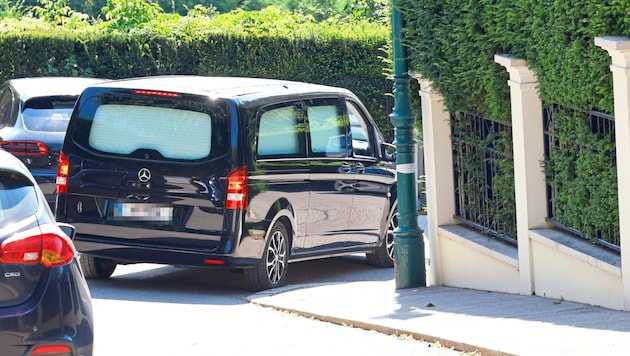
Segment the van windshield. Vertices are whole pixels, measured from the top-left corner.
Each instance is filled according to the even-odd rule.
[[[212,120],[207,113],[175,108],[112,104],[99,105],[94,115],[88,141],[90,146],[102,152],[118,154],[130,154],[138,150],[153,150],[159,152],[164,158],[192,160],[201,159],[210,156],[212,131]]]

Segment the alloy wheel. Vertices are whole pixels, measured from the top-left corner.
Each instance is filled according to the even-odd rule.
[[[394,260],[394,230],[398,228],[398,218],[399,216],[398,211],[395,211],[390,218],[389,221],[386,233],[386,247],[387,253],[392,260]]]
[[[280,231],[275,231],[271,237],[268,245],[266,263],[267,277],[272,284],[278,283],[283,277],[285,270],[287,261],[286,250],[286,236]]]

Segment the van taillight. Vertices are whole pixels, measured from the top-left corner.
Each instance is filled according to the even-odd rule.
[[[67,158],[62,151],[59,156],[59,160],[57,176],[56,181],[56,189],[57,193],[66,193],[67,191],[68,182],[69,166],[69,162]]]
[[[228,175],[227,184],[227,190],[226,209],[245,209],[247,202],[247,168],[241,168],[232,172]]]
[[[0,147],[16,156],[43,156],[48,155],[48,149],[44,143],[39,141],[23,140],[13,140],[9,141],[0,141]]]
[[[180,94],[172,92],[163,91],[149,90],[133,90],[133,93],[139,95],[157,96],[166,97],[171,97],[176,98],[180,96]]]
[[[21,232],[7,239],[0,244],[0,262],[8,264],[34,264],[38,263],[46,267],[56,266],[65,264],[71,261],[75,255],[75,250],[70,239],[51,225],[43,225]]]

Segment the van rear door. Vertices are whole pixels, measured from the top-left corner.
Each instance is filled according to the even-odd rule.
[[[213,250],[218,246],[224,224],[226,177],[231,170],[228,152],[230,147],[231,109],[226,101],[211,101],[208,97],[169,92],[96,87],[87,89],[80,98],[70,123],[62,151],[69,169],[65,186],[62,178],[57,187],[62,193],[58,196],[57,218],[72,223],[77,227],[77,247],[81,250],[81,241],[126,246]]]

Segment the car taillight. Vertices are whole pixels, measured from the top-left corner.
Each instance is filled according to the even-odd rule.
[[[69,168],[69,162],[67,158],[62,151],[59,156],[59,160],[57,176],[56,181],[56,193],[66,193],[67,191],[68,180]]]
[[[234,209],[241,210],[246,208],[247,200],[247,168],[241,168],[232,172],[228,175],[227,184],[227,192],[226,209]]]
[[[13,140],[9,141],[0,141],[0,147],[16,156],[44,156],[48,155],[48,149],[46,145],[42,142],[38,141],[24,140]]]
[[[34,264],[38,263],[46,267],[56,266],[65,264],[71,261],[74,257],[76,252],[70,239],[53,226],[49,225],[42,225],[37,227],[21,232],[7,239],[0,244],[0,262],[8,264]]]
[[[31,351],[30,355],[38,355],[59,356],[72,356],[72,350],[69,346],[65,345],[42,345],[36,347]]]

